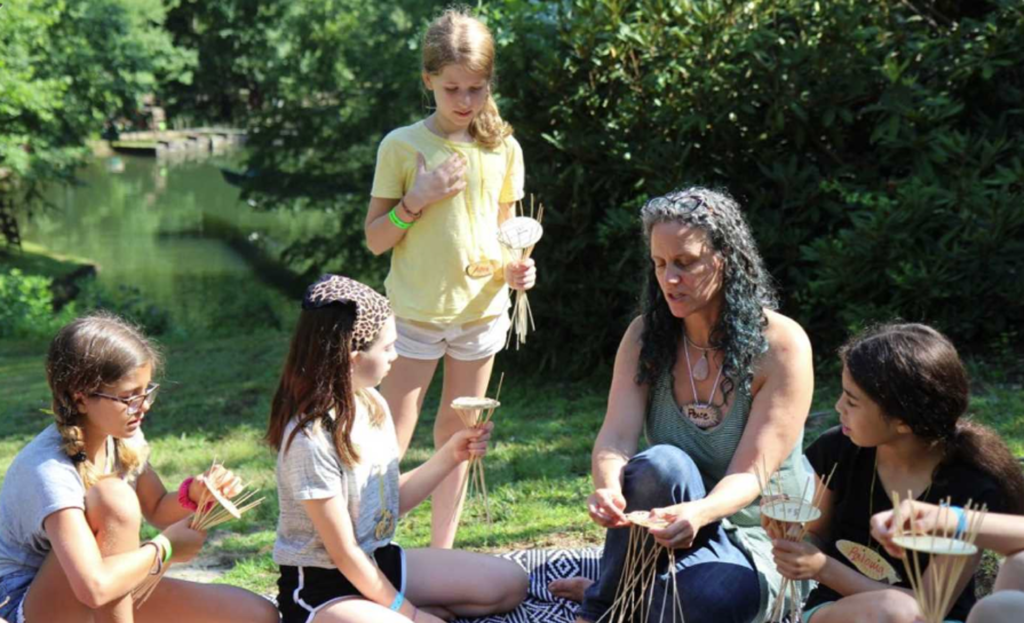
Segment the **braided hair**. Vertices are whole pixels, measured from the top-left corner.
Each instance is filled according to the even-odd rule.
[[[77,319],[61,329],[50,344],[46,365],[47,379],[52,395],[52,410],[61,439],[61,448],[73,462],[87,490],[104,474],[87,457],[84,451],[86,442],[83,424],[84,415],[79,408],[81,396],[93,393],[103,386],[116,383],[139,367],[149,364],[156,370],[161,364],[161,355],[138,329],[117,316],[103,311]],[[132,480],[141,472],[148,458],[148,446],[129,443],[122,439],[114,438],[114,463],[119,477]]]

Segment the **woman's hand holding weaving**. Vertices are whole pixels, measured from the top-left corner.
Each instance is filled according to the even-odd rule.
[[[705,521],[697,506],[693,503],[684,502],[676,505],[658,509],[652,509],[651,513],[652,517],[668,520],[669,525],[662,529],[650,528],[650,533],[660,545],[672,549],[686,549],[692,546],[700,529],[705,525]]]
[[[600,488],[588,497],[588,511],[592,520],[599,525],[606,528],[616,528],[631,525],[625,517],[624,512],[626,505],[626,500],[619,491],[608,488]]]

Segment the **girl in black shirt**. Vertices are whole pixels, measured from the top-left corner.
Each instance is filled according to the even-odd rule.
[[[953,505],[985,503],[992,512],[1024,512],[1024,482],[1019,465],[1000,438],[985,427],[960,420],[968,406],[969,385],[965,369],[950,341],[932,328],[918,324],[891,324],[872,328],[852,339],[839,351],[843,362],[842,393],[836,405],[841,425],[826,432],[805,451],[818,476],[817,487],[834,466],[835,473],[821,500],[822,517],[809,528],[815,544],[775,539],[774,555],[780,574],[794,580],[815,579],[819,584],[805,604],[805,623],[914,622],[921,616],[900,559],[892,558],[870,535],[870,515],[892,508],[891,493],[933,503],[951,499]],[[975,600],[973,575],[980,556],[970,560],[957,584],[958,596],[946,618],[951,621],[964,621]]]

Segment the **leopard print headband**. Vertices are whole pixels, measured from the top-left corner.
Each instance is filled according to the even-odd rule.
[[[354,305],[356,317],[353,329],[352,347],[356,350],[360,350],[373,342],[386,321],[393,313],[388,299],[368,286],[346,277],[330,274],[325,274],[307,289],[302,304],[303,309],[310,310],[317,309],[332,305]]]

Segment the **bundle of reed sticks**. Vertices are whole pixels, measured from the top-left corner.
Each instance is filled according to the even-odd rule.
[[[597,623],[624,623],[634,621],[650,621],[652,613],[657,608],[659,622],[685,623],[676,578],[676,565],[675,550],[657,543],[649,532],[650,528],[663,529],[671,523],[666,519],[654,516],[648,511],[634,511],[624,515],[630,523],[630,532],[624,564],[613,604]],[[661,558],[665,560],[669,574],[660,605],[655,603],[654,592]],[[666,619],[666,608],[669,608],[670,619]],[[672,606],[668,606],[670,594]]]
[[[460,397],[453,400],[451,406],[467,428],[476,429],[481,428],[491,421],[495,411],[501,404],[499,400],[504,374],[500,377],[495,399],[480,397]],[[469,461],[469,468],[465,478],[460,488],[461,494],[458,499],[469,494],[473,488],[483,499],[486,519],[489,525],[492,523],[483,462],[483,458],[479,456],[472,456]],[[450,522],[455,522],[458,515],[458,503],[455,503]]]
[[[537,243],[543,235],[542,225],[544,208],[541,203],[538,211],[534,213],[534,202],[531,194],[529,217],[520,202],[517,207],[520,215],[506,221],[499,228],[498,239],[509,251],[513,258],[520,261],[530,257]],[[506,349],[511,342],[512,334],[516,335],[516,349],[519,349],[520,344],[525,343],[528,330],[536,328],[526,291],[516,290],[512,314],[513,323],[506,344]]]
[[[197,504],[197,509],[192,516],[189,526],[193,530],[205,532],[228,521],[241,518],[243,514],[260,505],[265,498],[252,499],[260,492],[256,490],[245,491],[243,486],[233,502],[221,493],[213,483],[208,481],[204,475],[196,478],[205,485],[203,494]],[[159,574],[149,576],[132,591],[133,601],[136,608],[140,607],[150,596],[171,566],[169,562],[162,567]],[[207,474],[220,464],[215,460]]]
[[[797,499],[790,498],[784,491],[779,481],[778,472],[770,473],[763,462],[760,470],[755,465],[755,475],[758,479],[761,490],[760,512],[774,524],[788,541],[802,542],[807,535],[810,524],[821,517],[821,500],[835,472],[835,464],[820,488],[815,489],[812,501],[807,502],[807,494],[811,479],[806,480],[801,496]],[[782,623],[786,615],[785,607],[787,592],[789,599],[789,623],[796,623],[802,619],[802,597],[800,588],[796,582],[783,577],[780,587],[779,595],[768,618],[768,623]]]
[[[952,511],[949,497],[939,508],[939,525],[943,527],[939,533],[925,534],[919,530],[912,513],[908,519],[900,516],[900,495],[894,491],[891,495],[894,509],[894,543],[903,549],[902,559],[922,617],[928,623],[943,623],[949,610],[957,596],[955,592],[956,586],[970,558],[979,552],[975,542],[987,512],[986,505],[975,505],[971,499],[962,509],[968,516],[966,528],[962,533],[948,527]],[[919,553],[929,554],[929,560],[922,566]],[[910,532],[905,531],[904,523],[910,523]],[[913,499],[912,493],[908,492],[908,499]],[[930,570],[930,577],[925,577]]]

